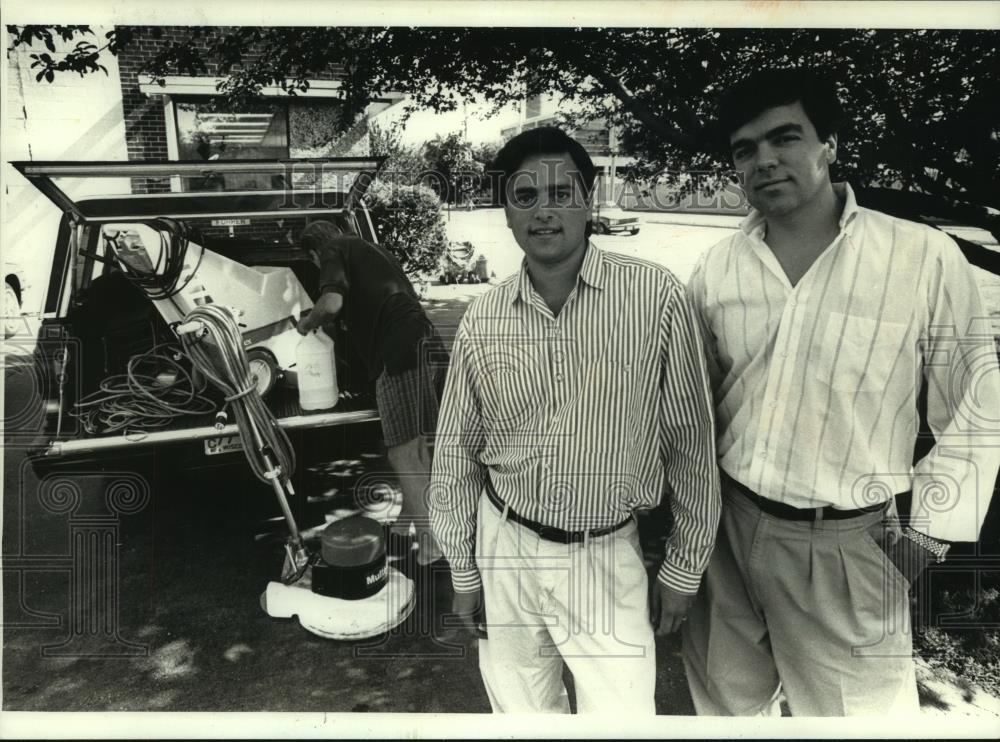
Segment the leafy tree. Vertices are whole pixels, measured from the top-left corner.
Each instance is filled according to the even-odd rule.
[[[486,143],[482,143],[473,146],[471,152],[472,158],[486,169],[494,162],[497,154],[502,146],[502,142],[490,142]]]
[[[391,90],[411,94],[415,104],[446,112],[477,95],[497,107],[526,96],[553,92],[582,106],[581,119],[603,118],[619,128],[623,150],[642,158],[642,172],[716,170],[728,165],[712,145],[712,115],[719,92],[750,69],[765,65],[822,66],[843,83],[840,91],[852,116],[843,132],[838,175],[858,186],[861,202],[912,218],[939,217],[984,227],[1000,239],[1000,138],[995,113],[995,92],[1000,86],[999,32],[939,30],[748,29],[348,28],[192,28],[188,43],[170,42],[149,64],[147,71],[155,76],[204,73],[208,61],[216,63],[224,79],[219,92],[233,100],[252,98],[263,85],[280,84],[291,94],[308,90],[310,78],[334,68],[342,72],[342,126],[349,127],[373,95]],[[133,27],[114,29],[101,53],[113,53],[156,30]],[[50,56],[38,59],[40,79],[70,68],[83,74],[96,69]],[[966,254],[976,263],[1000,273],[997,254],[963,243]],[[15,45],[37,43],[41,27],[11,27]],[[86,27],[61,27],[84,37]]]
[[[472,157],[481,169],[481,176],[476,185],[475,192],[484,196],[494,203],[499,203],[492,193],[493,183],[488,174],[503,143],[499,142],[490,142],[476,145],[472,147]]]
[[[425,162],[416,149],[407,145],[402,142],[402,124],[398,121],[385,125],[371,120],[368,124],[370,150],[372,155],[386,157],[380,172],[380,178],[389,182],[405,185],[414,185],[419,182],[421,174],[425,167]]]
[[[459,203],[469,198],[478,187],[483,171],[483,165],[474,158],[472,147],[458,132],[445,135],[438,135],[424,145],[422,153],[429,172],[424,174],[427,184],[436,191],[443,201],[450,203]]]
[[[107,69],[98,62],[101,52],[108,51],[113,54],[117,53],[116,34],[108,34],[108,44],[100,48],[86,39],[79,40],[73,49],[54,59],[49,53],[31,54],[33,69],[37,68],[36,81],[44,79],[48,82],[53,82],[57,72],[75,71],[81,76],[100,70],[107,74]],[[93,35],[88,26],[61,25],[47,26],[28,25],[21,27],[8,26],[7,28],[12,37],[10,50],[20,45],[32,46],[36,42],[42,43],[50,53],[55,55],[57,38],[66,43],[70,43],[78,36]]]

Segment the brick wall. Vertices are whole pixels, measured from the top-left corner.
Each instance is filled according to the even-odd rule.
[[[166,121],[161,96],[148,96],[139,91],[139,77],[147,61],[166,48],[172,40],[182,41],[188,31],[180,27],[161,27],[162,34],[159,39],[153,37],[150,29],[141,29],[127,46],[118,55],[122,101],[125,120],[126,145],[129,160],[168,160]],[[165,192],[170,191],[169,180],[132,179],[132,190],[136,193]]]
[[[168,158],[167,143],[167,124],[161,98],[157,95],[148,96],[140,92],[139,79],[147,61],[174,42],[185,42],[192,38],[195,31],[201,30],[200,38],[195,41],[196,48],[205,50],[213,33],[226,31],[224,27],[208,27],[163,26],[155,28],[147,27],[138,29],[132,41],[118,56],[128,155],[130,160],[164,160]],[[137,193],[162,192],[169,191],[169,182],[163,179],[133,179],[133,191]],[[342,69],[332,65],[329,70],[316,75],[316,79],[331,80],[342,77]],[[206,63],[208,77],[221,76],[215,61]],[[259,53],[250,48],[243,56],[249,61],[259,58]]]

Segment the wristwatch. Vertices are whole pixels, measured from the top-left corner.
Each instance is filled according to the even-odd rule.
[[[936,558],[936,562],[940,563],[944,561],[946,555],[950,548],[950,543],[944,542],[917,531],[908,526],[903,528],[903,535],[929,552]]]

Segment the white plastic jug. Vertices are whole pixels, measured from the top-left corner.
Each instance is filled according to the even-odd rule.
[[[303,337],[296,347],[296,371],[298,383],[299,405],[304,410],[315,410],[331,408],[337,404],[339,393],[337,383],[334,350],[334,341],[321,329],[317,328]]]

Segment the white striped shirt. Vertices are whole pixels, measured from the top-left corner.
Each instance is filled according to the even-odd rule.
[[[702,324],[715,398],[720,462],[726,473],[764,497],[801,508],[823,506],[851,509],[885,501],[895,494],[913,489],[912,527],[943,540],[976,541],[995,484],[1000,459],[1000,379],[989,316],[984,312],[971,268],[953,241],[941,231],[859,207],[848,185],[834,186],[845,205],[838,235],[793,288],[764,239],[765,218],[753,211],[737,233],[708,250],[694,271],[687,288]],[[937,443],[929,454],[913,466],[921,375],[927,380],[929,423]]]
[[[481,585],[474,558],[477,506],[487,475],[511,510],[533,521],[571,531],[606,527],[625,521],[635,509],[656,506],[670,483],[675,523],[659,577],[664,583],[684,593],[695,593],[714,544],[720,505],[710,394],[699,332],[682,286],[667,269],[637,259],[604,252],[589,245],[575,287],[556,318],[533,287],[525,267],[473,303],[464,316],[457,333],[441,409],[434,456],[431,507],[434,530],[451,565],[454,589],[467,592]]]

